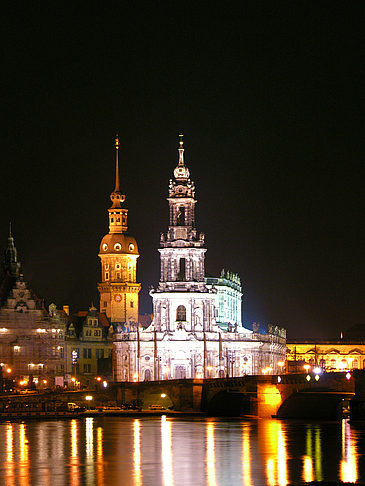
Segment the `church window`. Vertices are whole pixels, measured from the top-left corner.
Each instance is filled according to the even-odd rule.
[[[180,258],[179,262],[179,266],[178,279],[180,281],[184,281],[185,279],[185,272],[186,262],[185,258]]]
[[[105,274],[105,280],[109,280],[109,274],[107,271]]]
[[[111,223],[114,223],[114,218],[111,218]]]
[[[179,321],[186,321],[186,310],[185,306],[181,305],[177,307],[176,316],[176,320]]]
[[[109,264],[105,264],[105,270],[109,270]]]
[[[177,225],[181,226],[185,225],[185,208],[184,206],[180,206],[177,211]]]
[[[120,251],[121,249],[121,245],[118,243],[117,242],[114,246],[114,248],[116,251]]]
[[[107,307],[107,302],[105,300],[103,304],[105,304],[102,306]]]
[[[133,308],[134,307],[134,303],[132,300],[130,303],[130,307]]]
[[[120,270],[121,266],[118,262],[115,266],[116,270]]]

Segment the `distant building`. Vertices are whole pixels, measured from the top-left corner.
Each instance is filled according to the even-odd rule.
[[[288,350],[287,355],[287,368],[289,372],[303,371],[303,366],[307,364],[313,367],[318,366],[328,371],[339,371],[359,369],[365,369],[365,325],[355,325],[343,334],[342,339],[290,340],[287,343]]]
[[[70,382],[73,377],[83,385],[92,385],[95,377],[99,375],[112,380],[112,342],[113,332],[108,319],[105,314],[99,313],[95,307],[91,306],[89,311],[81,311],[69,317],[69,321],[66,340],[66,365],[67,381]]]
[[[174,180],[170,180],[168,201],[169,205],[169,224],[167,233],[161,234],[159,251],[160,255],[160,280],[157,288],[151,290],[150,294],[153,300],[153,322],[146,330],[136,327],[130,328],[129,332],[116,332],[114,340],[115,352],[115,381],[148,380],[236,376],[261,373],[262,368],[270,367],[272,373],[279,370],[277,363],[285,358],[285,331],[272,326],[270,334],[262,335],[242,327],[240,303],[241,289],[236,276],[233,280],[222,276],[210,285],[205,280],[205,239],[203,233],[198,233],[195,224],[195,185],[190,179],[189,169],[185,166],[183,141],[181,135],[179,146],[179,160],[174,172]],[[215,306],[221,295],[223,304],[219,312],[220,325],[216,322]]]
[[[13,378],[23,379],[44,385],[53,385],[56,376],[63,377],[65,372],[64,359],[66,322],[55,313],[55,306],[51,305],[47,313],[42,300],[38,299],[29,287],[20,271],[20,263],[17,257],[17,251],[14,243],[14,239],[10,233],[3,261],[3,275],[0,288],[0,352],[3,375],[7,374]]]
[[[239,276],[223,269],[221,273],[220,277],[206,277],[205,280],[208,290],[213,288],[216,290],[215,299],[215,317],[217,325],[222,329],[229,330],[234,329],[235,326],[242,327],[242,291],[241,282]]]

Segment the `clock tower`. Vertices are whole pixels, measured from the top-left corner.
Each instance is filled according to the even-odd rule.
[[[105,313],[112,323],[119,323],[125,330],[129,330],[131,325],[138,322],[138,295],[142,284],[136,282],[136,274],[137,260],[139,256],[137,243],[134,237],[127,233],[127,216],[128,210],[121,205],[125,202],[125,196],[119,190],[119,162],[118,158],[119,146],[119,139],[117,134],[115,141],[116,161],[116,171],[115,188],[110,197],[112,204],[108,210],[109,216],[109,233],[104,236],[100,244],[99,255],[101,262],[101,271],[102,281],[98,285],[100,296],[100,311]]]

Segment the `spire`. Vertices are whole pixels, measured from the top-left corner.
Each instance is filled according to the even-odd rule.
[[[120,191],[119,182],[119,156],[118,158],[119,152],[119,136],[117,133],[115,139],[116,162],[116,169],[115,186],[114,190],[111,194],[110,196],[112,203],[113,203],[112,208],[120,208],[120,203],[124,202],[125,198],[125,195],[122,195]]]
[[[180,140],[179,141],[179,150],[178,148],[179,154],[179,161],[178,166],[184,166],[184,152],[183,143],[184,145],[183,139],[183,135],[181,132],[179,135]]]
[[[9,223],[9,230],[8,245],[4,253],[3,266],[4,270],[9,273],[13,276],[18,276],[20,267],[20,263],[17,258],[17,250],[14,243],[14,239],[11,232],[11,223]]]
[[[189,178],[189,171],[187,167],[185,166],[184,161],[184,148],[183,135],[181,132],[179,135],[179,146],[178,150],[179,154],[179,159],[178,164],[174,171],[174,175],[176,179],[183,181],[187,181]]]
[[[117,133],[115,139],[116,158],[116,179],[114,192],[119,192],[119,162],[118,158],[119,144],[119,137]]]

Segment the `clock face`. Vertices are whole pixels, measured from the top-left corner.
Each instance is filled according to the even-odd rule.
[[[118,294],[116,295],[115,296],[115,301],[120,302],[121,300],[121,296],[122,295]]]

